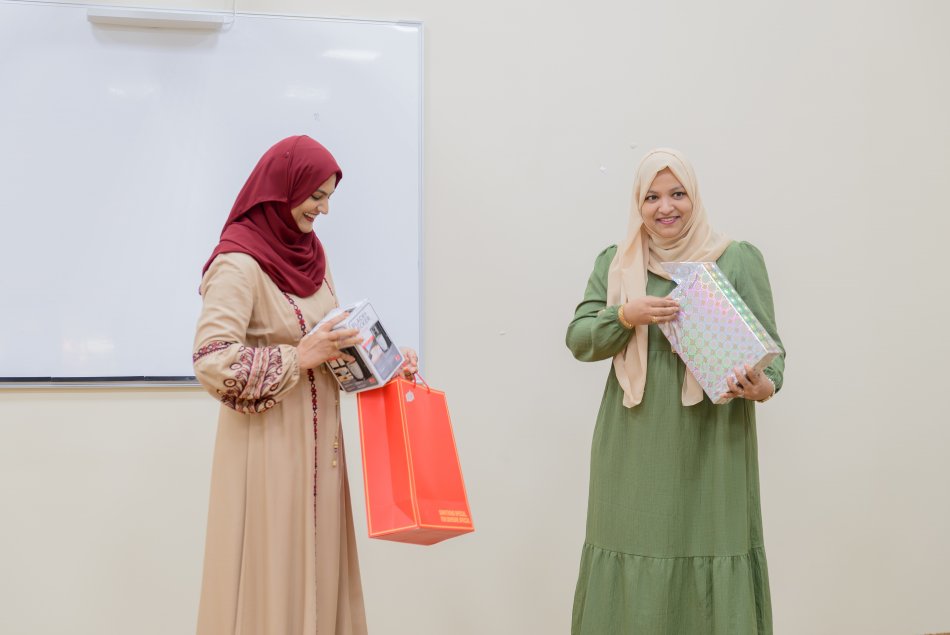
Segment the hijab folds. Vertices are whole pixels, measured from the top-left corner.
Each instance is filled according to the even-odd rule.
[[[671,277],[661,268],[661,263],[690,261],[699,262],[716,261],[730,244],[730,239],[713,231],[701,200],[695,175],[692,167],[683,155],[673,149],[659,148],[651,151],[644,157],[638,167],[635,180],[627,234],[619,246],[608,272],[607,306],[621,305],[633,299],[646,295],[647,271],[667,279]],[[644,225],[640,211],[650,187],[658,173],[668,168],[685,189],[693,207],[691,217],[680,234],[674,238],[666,239],[655,234],[650,226]],[[634,407],[642,401],[647,371],[648,329],[638,325],[626,348],[614,357],[613,364],[618,381],[624,393],[624,407]],[[702,388],[687,369],[681,397],[684,407],[700,403],[703,397]]]
[[[222,253],[239,252],[251,255],[281,291],[303,297],[311,296],[322,286],[326,271],[325,252],[314,232],[301,232],[290,211],[305,201],[332,175],[336,175],[336,186],[341,182],[342,173],[335,159],[326,148],[308,136],[294,136],[279,141],[262,156],[239,193],[221,234],[220,241],[201,271],[204,275],[216,256]]]

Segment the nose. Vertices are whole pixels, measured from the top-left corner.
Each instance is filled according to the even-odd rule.
[[[659,211],[664,213],[671,212],[675,210],[672,199],[668,197],[662,197],[660,203]]]
[[[329,210],[329,204],[327,200],[322,200],[318,206],[318,211],[323,214],[328,214]]]

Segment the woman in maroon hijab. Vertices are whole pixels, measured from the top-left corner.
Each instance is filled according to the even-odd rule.
[[[239,194],[216,247],[205,266],[201,287],[203,306],[197,329],[193,358],[195,373],[204,388],[222,402],[214,456],[203,580],[197,634],[292,635],[304,634],[365,635],[366,625],[339,418],[339,387],[323,363],[341,355],[340,349],[361,342],[356,330],[331,330],[343,315],[307,334],[337,303],[323,247],[313,231],[315,219],[329,212],[329,201],[343,174],[328,149],[305,135],[280,140],[261,158]],[[407,350],[407,373],[416,372],[416,353]]]

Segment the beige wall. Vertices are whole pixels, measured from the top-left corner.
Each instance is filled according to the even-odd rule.
[[[237,10],[424,21],[426,26],[425,347],[428,379],[448,392],[478,533],[427,549],[366,540],[353,407],[348,403],[345,422],[370,623],[376,635],[567,633],[584,520],[588,454],[593,422],[608,366],[575,363],[561,341],[598,250],[622,237],[633,168],[645,148],[662,144],[681,148],[694,160],[712,221],[722,230],[761,246],[770,267],[781,332],[790,354],[783,395],[760,409],[762,493],[777,634],[916,633],[950,630],[947,573],[950,568],[950,525],[946,367],[950,346],[940,332],[950,316],[944,254],[950,219],[944,184],[950,169],[948,1],[659,3],[486,0],[472,5],[432,0],[321,2],[247,0]],[[216,403],[198,390],[0,392],[0,633],[157,634],[191,632],[196,608]],[[226,2],[180,0],[163,6],[222,10]],[[459,332],[471,351],[458,355]]]

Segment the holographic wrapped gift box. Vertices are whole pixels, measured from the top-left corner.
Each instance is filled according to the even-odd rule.
[[[738,294],[735,289],[716,264],[712,262],[662,263],[677,286],[669,296],[680,303],[681,311],[678,320],[658,325],[713,404],[728,403],[720,396],[729,391],[727,379],[736,368],[747,364],[759,370],[763,369],[782,351]]]

